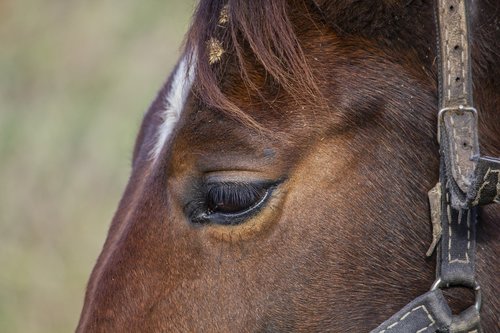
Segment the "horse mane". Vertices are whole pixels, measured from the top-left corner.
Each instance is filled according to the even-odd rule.
[[[292,6],[288,0],[251,0],[206,0],[199,2],[185,43],[186,53],[197,58],[189,62],[195,66],[196,79],[193,90],[199,99],[209,107],[221,110],[234,116],[248,125],[259,128],[255,120],[242,111],[221,89],[220,79],[227,66],[228,58],[236,62],[242,80],[250,92],[261,97],[259,86],[246,66],[250,57],[265,71],[265,75],[295,99],[320,97],[320,93],[313,74],[304,55],[291,21],[291,8],[297,8],[297,3]],[[304,9],[302,13],[307,17],[308,10],[305,1],[297,0],[299,7]],[[214,44],[219,54],[212,55]]]

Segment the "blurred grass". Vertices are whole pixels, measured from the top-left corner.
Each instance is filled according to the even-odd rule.
[[[65,1],[47,0],[0,0],[0,332],[69,332],[75,329],[82,305],[85,286],[92,267],[102,246],[108,226],[127,180],[133,143],[142,116],[174,64],[193,9],[193,0],[158,1],[114,0]]]

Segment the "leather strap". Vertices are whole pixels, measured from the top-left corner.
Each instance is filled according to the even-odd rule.
[[[433,241],[427,255],[431,255],[437,245],[438,251],[437,258],[436,281],[429,292],[414,300],[372,332],[382,333],[395,332],[401,333],[420,332],[478,333],[482,331],[480,325],[481,290],[476,281],[475,270],[477,206],[500,201],[500,159],[479,156],[477,112],[473,106],[468,24],[467,19],[466,0],[437,0],[438,4],[437,12],[439,57],[440,60],[438,134],[441,158],[439,183],[429,193],[433,231]],[[453,316],[439,289],[460,286],[472,288],[476,295],[476,303],[459,315]]]
[[[500,168],[500,160],[493,158],[480,158],[478,141],[477,112],[473,106],[472,82],[470,49],[466,0],[438,0],[438,23],[439,37],[438,44],[440,52],[440,90],[439,102],[440,110],[438,118],[438,136],[449,181],[450,202],[452,207],[456,209],[464,209],[497,201],[500,190],[498,175]]]
[[[475,288],[475,265],[477,212],[475,207],[468,209],[456,209],[452,207],[449,180],[446,175],[444,163],[442,161],[440,181],[442,197],[440,199],[441,208],[440,211],[440,221],[442,233],[441,240],[437,257],[436,274],[436,278],[441,280],[442,286],[463,286],[471,288]]]
[[[479,155],[479,147],[477,135],[477,112],[473,107],[471,66],[470,59],[468,21],[464,0],[438,0],[439,4],[437,13],[438,19],[440,62],[440,89],[439,104],[440,110],[438,118],[439,138],[442,149],[442,154],[446,163],[446,169],[450,179],[452,202],[454,208],[466,208],[466,197],[472,185]]]
[[[460,105],[464,105],[468,106],[473,104],[471,71],[468,27],[465,5],[465,1],[461,0],[436,0],[439,2],[438,7],[438,13],[439,45],[441,64],[441,88],[440,109],[447,108],[454,108]]]
[[[426,293],[413,300],[392,317],[370,332],[371,333],[433,333],[437,332],[446,333],[478,333],[482,332],[479,321],[479,314],[477,310],[473,305],[458,316],[453,316],[444,296],[440,290],[434,290]]]
[[[492,203],[500,203],[500,159],[489,157],[480,157],[476,171],[476,181],[474,185],[474,191],[470,194],[471,206],[480,206]]]
[[[467,11],[466,0],[438,0],[437,14],[440,69],[439,84],[440,89],[438,123],[438,138],[440,142],[440,154],[441,158],[439,184],[439,222],[441,234],[437,257],[436,280],[432,289],[460,286],[474,289],[476,293],[477,322],[479,323],[479,310],[481,305],[480,288],[476,283],[475,268],[477,210],[471,203],[480,202],[482,198],[476,199],[481,180],[476,171],[485,169],[478,166],[480,161],[479,154],[477,112],[473,106],[472,79]],[[433,227],[438,223],[433,220]],[[450,333],[454,331],[450,326]]]
[[[439,330],[444,331],[450,327],[451,323],[451,312],[440,290],[434,290],[420,296],[404,307],[397,313],[378,327],[370,332],[373,333],[387,333],[424,332],[426,333],[435,332]]]

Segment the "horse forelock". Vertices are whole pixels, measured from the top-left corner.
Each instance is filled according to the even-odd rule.
[[[264,75],[266,82],[270,81],[294,99],[298,104],[314,100],[320,108],[325,100],[319,88],[319,73],[314,72],[310,64],[313,59],[307,58],[304,52],[301,38],[302,26],[319,26],[326,25],[334,28],[340,37],[356,32],[368,38],[373,37],[382,45],[390,44],[391,51],[398,51],[398,46],[391,45],[392,37],[399,42],[404,42],[408,54],[421,52],[425,53],[426,65],[430,65],[434,53],[427,42],[422,46],[422,40],[427,40],[428,29],[413,29],[422,33],[419,35],[409,32],[427,18],[423,15],[414,18],[415,23],[408,27],[401,22],[404,17],[413,15],[418,11],[429,12],[429,5],[417,1],[406,4],[397,4],[393,1],[353,4],[343,1],[338,2],[298,0],[289,1],[283,0],[268,1],[264,0],[247,1],[241,0],[207,0],[200,1],[193,17],[193,21],[186,38],[183,57],[180,63],[179,68],[187,61],[193,65],[189,72],[189,84],[184,84],[177,80],[177,70],[168,96],[157,141],[150,156],[157,156],[177,121],[187,96],[186,92],[191,89],[195,96],[204,106],[222,111],[246,125],[258,129],[266,131],[257,120],[239,106],[240,95],[232,99],[224,88],[223,82],[230,66],[235,67],[236,74],[246,88],[246,95],[266,100],[262,93],[262,83],[255,79]],[[382,22],[392,16],[401,16],[396,27],[388,28]],[[348,17],[354,17],[350,27],[343,20]],[[317,27],[317,34],[325,33]],[[255,67],[260,73],[251,72]],[[270,96],[268,100],[276,99],[276,96]],[[372,30],[371,25],[379,28]],[[402,29],[401,36],[396,34]]]
[[[292,1],[280,0],[274,1],[258,0],[254,1],[234,0],[208,0],[199,2],[186,42],[187,49],[197,49],[199,56],[196,69],[196,81],[194,87],[195,94],[206,105],[226,112],[246,124],[258,128],[259,124],[239,108],[236,101],[228,97],[221,88],[221,78],[226,74],[228,62],[232,62],[238,69],[240,77],[250,94],[258,95],[261,87],[249,69],[249,62],[256,64],[277,84],[297,99],[305,100],[320,96],[316,80],[306,59],[297,36],[292,19],[293,15],[300,14],[302,19],[311,20],[306,1]],[[224,17],[221,22],[221,11]],[[214,56],[214,46],[217,52]]]
[[[260,92],[262,88],[248,68],[248,58],[256,59],[257,66],[261,66],[274,82],[298,100],[319,99],[320,94],[315,77],[309,66],[293,28],[290,16],[290,9],[294,7],[284,0],[274,1],[208,0],[200,2],[193,19],[192,25],[188,33],[183,53],[167,85],[168,89],[164,92],[162,110],[155,116],[160,120],[156,132],[156,137],[148,155],[153,161],[159,156],[180,118],[190,92],[206,107],[221,110],[245,125],[265,131],[266,129],[237,105],[238,101],[229,98],[222,88],[221,79],[226,73],[228,61],[237,67],[239,76],[248,90],[249,95],[253,94],[263,97]],[[218,48],[219,56],[214,63],[211,52],[214,46]],[[302,6],[302,16],[307,17],[308,9],[304,2]]]
[[[350,36],[358,34],[377,43],[391,52],[404,51],[408,56],[406,61],[421,61],[431,76],[434,70],[435,56],[433,37],[433,24],[423,24],[431,19],[433,10],[432,2],[419,0],[402,3],[389,0],[369,3],[361,2],[352,3],[348,1],[296,0],[292,1],[280,0],[271,1],[259,0],[249,2],[242,0],[206,0],[199,3],[186,39],[184,51],[167,94],[156,141],[150,155],[156,159],[178,120],[186,101],[188,94],[192,91],[201,104],[224,112],[246,125],[266,131],[258,122],[238,105],[238,99],[231,98],[224,90],[222,82],[230,62],[235,66],[239,77],[247,89],[247,93],[262,98],[262,84],[255,80],[256,75],[249,70],[249,61],[262,68],[266,76],[298,102],[313,100],[322,101],[322,94],[318,86],[318,77],[309,64],[311,60],[305,56],[296,23],[305,20],[314,25],[326,24],[335,30],[339,36]],[[477,71],[487,74],[494,66],[484,65],[485,57],[475,57]],[[211,49],[215,43],[220,49],[216,61],[212,60]],[[485,32],[482,37],[491,39],[492,31],[481,26]],[[473,2],[473,12],[477,11]],[[477,43],[482,48],[484,43]]]

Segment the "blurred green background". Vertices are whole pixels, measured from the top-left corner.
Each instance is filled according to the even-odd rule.
[[[57,0],[0,0],[0,332],[69,332],[75,329],[82,305],[86,282],[103,243],[111,219],[128,178],[133,144],[142,116],[171,70],[179,54],[180,45],[194,7],[193,0],[89,0],[85,1]]]

